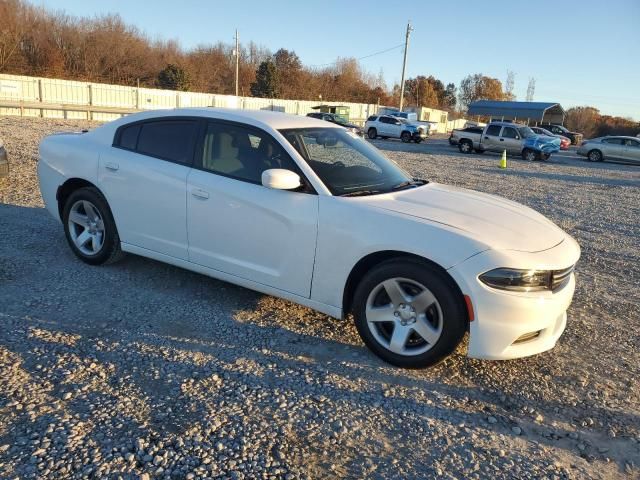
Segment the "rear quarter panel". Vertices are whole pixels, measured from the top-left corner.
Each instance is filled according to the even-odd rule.
[[[46,207],[53,216],[58,218],[58,212],[56,194],[58,187],[71,178],[79,178],[94,184],[97,184],[97,176],[100,144],[96,143],[89,134],[56,134],[44,138],[40,144],[38,166],[38,173],[41,193]]]

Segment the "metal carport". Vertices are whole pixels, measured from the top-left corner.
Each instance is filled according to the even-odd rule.
[[[536,125],[542,123],[563,124],[565,112],[559,103],[543,102],[493,101],[495,100],[480,100],[470,103],[468,110],[468,116],[484,116],[491,117],[492,119],[520,121],[530,123],[534,121]]]

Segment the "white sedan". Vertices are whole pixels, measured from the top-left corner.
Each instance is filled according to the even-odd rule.
[[[564,329],[575,286],[573,269],[581,254],[578,244],[552,222],[531,209],[498,197],[413,178],[364,140],[342,128],[316,119],[269,112],[206,108],[146,112],[128,116],[85,133],[52,135],[42,140],[38,168],[40,187],[48,211],[62,223],[71,250],[85,263],[96,265],[113,262],[125,252],[141,255],[296,302],[340,319],[351,312],[364,343],[382,359],[397,366],[417,368],[432,365],[450,355],[469,331],[468,355],[475,358],[506,359],[535,354],[553,348]]]

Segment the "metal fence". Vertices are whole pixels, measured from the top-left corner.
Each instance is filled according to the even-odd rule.
[[[86,119],[102,121],[109,121],[126,114],[144,110],[185,107],[222,107],[255,110],[269,110],[301,115],[309,113],[318,102],[310,101],[255,98],[192,92],[185,92],[63,80],[0,74],[0,115],[15,115],[50,118]],[[376,113],[378,106],[374,104],[366,104],[322,101],[328,105],[345,105],[349,107],[351,121],[363,124],[368,116]]]

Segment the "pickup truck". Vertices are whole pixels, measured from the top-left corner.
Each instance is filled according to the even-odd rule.
[[[508,154],[515,154],[520,155],[527,161],[546,160],[554,153],[560,150],[560,138],[536,135],[528,126],[509,122],[492,122],[485,127],[481,134],[474,129],[453,130],[450,143],[456,142],[461,153],[469,153],[475,152],[482,153],[486,151],[501,152],[506,150]]]
[[[422,129],[426,129],[428,135],[430,135],[436,131],[437,127],[437,123],[433,122],[425,121],[421,121],[417,120],[417,114],[414,112],[399,112],[399,111],[386,114],[395,117],[404,119],[409,125],[413,125],[417,127]]]

